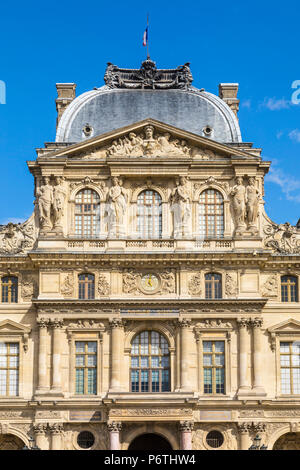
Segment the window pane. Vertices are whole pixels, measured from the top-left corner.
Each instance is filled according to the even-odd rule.
[[[284,368],[282,368],[281,371],[281,385],[282,393],[285,394],[289,394],[291,393],[290,378],[290,369]]]
[[[131,347],[131,391],[148,392],[153,392],[166,391],[170,390],[169,375],[169,350],[167,341],[158,331],[143,331],[133,339]]]
[[[202,192],[199,199],[199,217],[198,221],[199,225],[199,234],[205,238],[213,237],[214,238],[222,238],[224,235],[224,209],[223,198],[220,192],[213,189],[209,189]]]

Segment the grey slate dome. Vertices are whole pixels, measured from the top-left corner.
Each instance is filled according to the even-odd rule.
[[[227,104],[219,97],[191,86],[192,76],[189,69],[189,63],[172,70],[156,69],[154,61],[145,61],[140,69],[121,69],[109,63],[104,77],[106,86],[86,92],[74,99],[62,115],[57,129],[56,142],[76,143],[95,136],[103,134],[148,118],[152,118],[184,130],[224,143],[237,143],[242,141],[237,117]]]

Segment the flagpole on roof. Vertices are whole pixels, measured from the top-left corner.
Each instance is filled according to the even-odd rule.
[[[147,60],[151,59],[150,58],[149,51],[149,15],[147,12]]]

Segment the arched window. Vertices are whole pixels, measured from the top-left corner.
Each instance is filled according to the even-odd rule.
[[[100,228],[100,198],[97,192],[93,190],[89,189],[83,189],[76,194],[75,201],[75,232],[76,236],[90,238],[99,236]]]
[[[79,299],[87,299],[87,300],[96,298],[95,297],[95,276],[92,274],[87,273],[83,273],[78,276],[79,286]]]
[[[298,281],[297,277],[293,276],[289,276],[287,275],[281,277],[281,298],[282,302],[298,302]]]
[[[222,194],[218,191],[214,189],[207,189],[202,192],[200,196],[199,203],[199,234],[201,238],[222,238],[224,235],[224,204]]]
[[[131,353],[131,392],[159,392],[170,391],[170,358],[168,342],[163,335],[155,331],[143,331],[134,338],[132,342]]]
[[[7,303],[17,303],[18,301],[18,278],[13,276],[4,276],[6,277],[2,277],[1,281],[2,287],[2,302]]]
[[[137,229],[139,237],[148,239],[151,238],[161,238],[162,232],[162,201],[160,195],[155,191],[151,190],[147,190],[140,193],[137,199]]]
[[[208,273],[206,274],[205,275],[205,298],[208,299],[221,299],[222,297],[222,277],[220,274],[214,273]]]

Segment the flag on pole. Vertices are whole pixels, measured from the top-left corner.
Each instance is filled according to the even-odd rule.
[[[147,46],[148,40],[148,24],[144,32],[143,37],[143,46]]]

